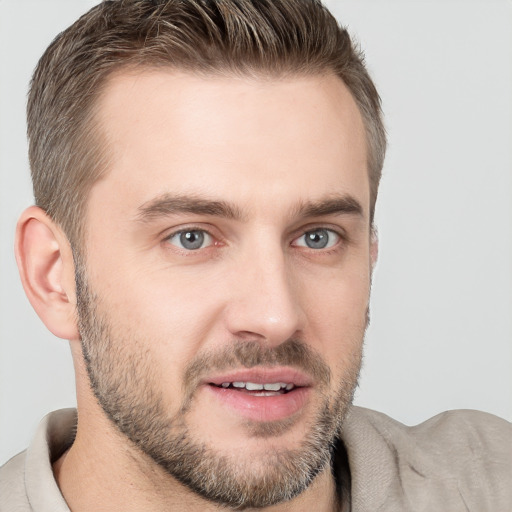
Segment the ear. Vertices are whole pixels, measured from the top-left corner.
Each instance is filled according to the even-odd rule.
[[[79,338],[76,316],[76,299],[74,275],[74,265],[71,247],[67,238],[62,231],[46,214],[41,208],[33,206],[23,212],[18,222],[16,233],[15,252],[21,279],[25,292],[32,306],[47,328],[55,335],[61,338],[71,340]]]
[[[373,224],[371,228],[370,239],[370,258],[372,273],[374,269],[378,259],[378,250],[379,244],[377,228]]]

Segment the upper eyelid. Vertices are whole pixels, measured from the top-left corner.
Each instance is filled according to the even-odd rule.
[[[206,233],[213,238],[219,238],[214,234],[212,229],[205,228],[204,226],[200,226],[191,224],[192,225],[176,228],[170,228],[166,229],[161,232],[161,236],[163,236],[163,240],[167,240],[178,234],[191,231],[201,231]]]
[[[183,228],[185,229],[181,229],[174,231],[171,232],[167,235],[164,238],[168,239],[180,234],[184,233],[193,232],[203,232],[210,236],[214,239],[214,236],[210,231],[203,228]]]
[[[181,252],[183,254],[191,255],[194,254],[200,254],[209,249],[213,246],[217,246],[218,239],[212,234],[207,230],[203,228],[193,227],[187,227],[179,229],[173,231],[168,234],[162,239],[161,243],[167,246],[173,246],[173,250]],[[174,238],[183,233],[192,232],[195,231],[200,231],[205,233],[211,239],[209,244],[203,247],[200,247],[196,249],[188,249],[184,247],[180,247],[176,244],[171,241]]]
[[[164,230],[159,234],[163,241],[169,240],[169,239],[178,234],[189,231],[202,231],[206,233],[215,240],[220,241],[225,241],[225,237],[219,232],[220,230],[211,225],[206,226],[197,224],[191,224]],[[293,230],[289,236],[292,242],[309,232],[322,229],[333,232],[346,242],[348,239],[348,235],[345,229],[338,225],[333,225],[329,223],[320,223],[312,223]]]
[[[346,230],[339,226],[334,226],[328,223],[320,223],[301,227],[293,232],[292,236],[292,240],[299,238],[307,233],[318,230],[322,230],[330,231],[334,233],[344,240],[348,239],[348,236]]]
[[[308,233],[324,230],[325,231],[331,232],[338,236],[341,240],[345,238],[344,234],[339,231],[339,230],[328,227],[322,226],[319,227],[309,228],[301,231],[299,235],[293,237],[293,240],[296,240],[302,237]]]

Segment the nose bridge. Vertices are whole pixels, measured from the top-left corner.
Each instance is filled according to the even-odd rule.
[[[235,287],[237,292],[233,294],[228,318],[229,330],[238,337],[264,340],[267,345],[278,345],[296,334],[302,327],[302,317],[298,289],[294,280],[294,273],[288,256],[279,242],[269,243],[268,239],[247,249],[240,258]]]

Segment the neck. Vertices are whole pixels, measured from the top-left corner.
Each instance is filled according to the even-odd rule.
[[[56,480],[68,505],[73,512],[78,512],[94,510],[98,512],[129,512],[142,510],[156,512],[186,511],[216,512],[227,509],[204,499],[181,484],[146,456],[127,443],[121,443],[121,434],[105,437],[95,435],[93,430],[85,430],[81,424],[79,414],[79,423],[74,444],[53,466]],[[308,488],[293,500],[258,510],[305,512],[313,510],[320,512],[337,512],[342,510],[336,491],[336,486],[329,467],[319,474]]]

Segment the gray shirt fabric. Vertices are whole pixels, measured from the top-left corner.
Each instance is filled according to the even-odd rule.
[[[489,414],[473,411],[454,411],[443,413],[415,427],[408,427],[381,413],[353,406],[345,421],[342,437],[349,463],[352,512],[428,512],[512,512],[512,424]],[[29,448],[6,463],[0,470],[0,512],[70,512],[52,474],[52,463],[72,444],[76,426],[76,411],[71,408],[51,413],[43,419]],[[337,463],[345,457],[336,457]]]

